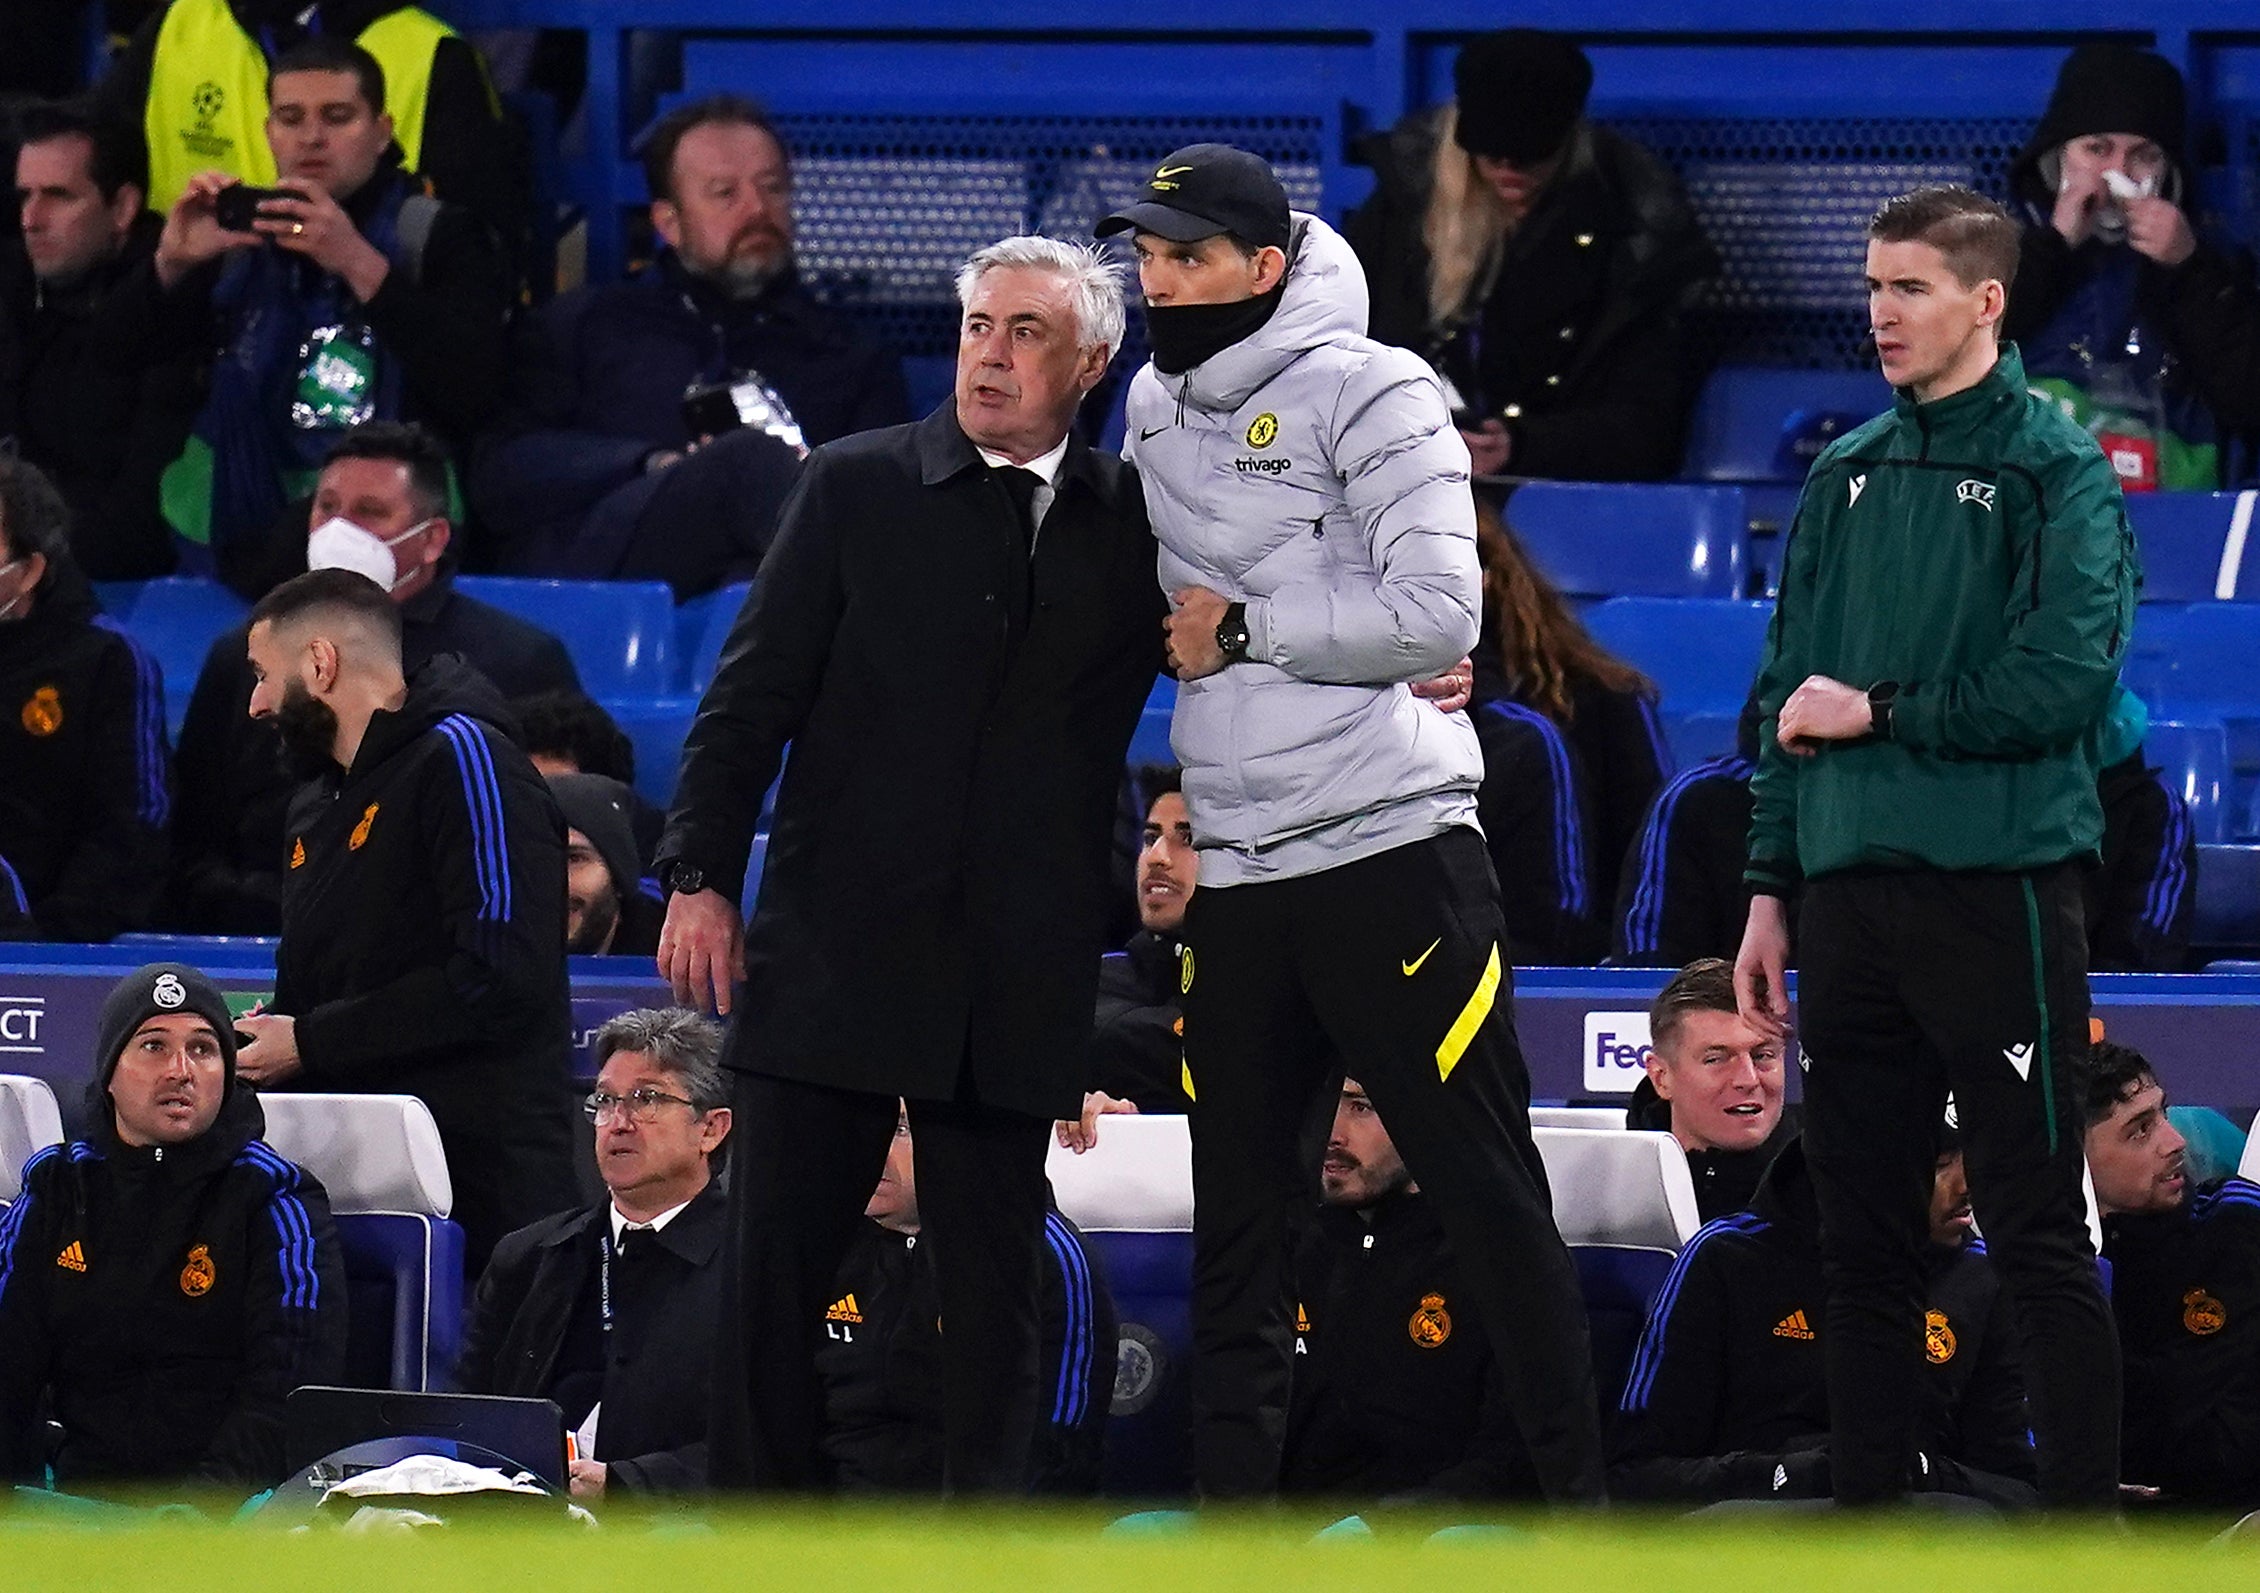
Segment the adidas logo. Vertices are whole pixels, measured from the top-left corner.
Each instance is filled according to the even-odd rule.
[[[1776,1325],[1772,1331],[1774,1336],[1799,1340],[1812,1340],[1817,1336],[1810,1327],[1805,1313],[1800,1309],[1793,1312]]]
[[[1295,1325],[1294,1331],[1298,1334],[1307,1334],[1312,1330],[1303,1304],[1297,1303]]]
[[[1788,1478],[1785,1465],[1778,1463],[1774,1470],[1772,1478],[1772,1490],[1779,1493],[1787,1486]]]
[[[73,1239],[56,1258],[56,1266],[84,1274],[88,1270],[81,1243]]]
[[[864,1320],[854,1294],[851,1292],[829,1306],[825,1314],[825,1321],[859,1324]]]

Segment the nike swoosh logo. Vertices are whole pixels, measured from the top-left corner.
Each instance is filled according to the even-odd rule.
[[[1170,428],[1166,426],[1147,429],[1141,429],[1139,436],[1141,442],[1148,440],[1152,437]]]
[[[1156,171],[1155,178],[1160,179],[1190,172],[1196,168],[1189,165],[1175,168],[1163,168]]]
[[[1404,975],[1409,978],[1415,975],[1430,957],[1440,944],[1440,937],[1417,958],[1403,963],[1402,966]]]

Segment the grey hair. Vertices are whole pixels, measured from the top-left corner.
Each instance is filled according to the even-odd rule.
[[[962,309],[968,306],[977,283],[990,269],[1026,267],[1048,270],[1068,280],[1072,287],[1080,348],[1105,347],[1111,354],[1120,351],[1125,333],[1124,268],[1095,246],[1032,235],[1010,237],[974,252],[957,274],[956,288]]]
[[[723,1030],[712,1020],[684,1008],[630,1010],[614,1017],[598,1028],[592,1042],[597,1066],[601,1069],[617,1052],[636,1052],[679,1079],[684,1093],[701,1115],[729,1105],[730,1093],[719,1062]]]

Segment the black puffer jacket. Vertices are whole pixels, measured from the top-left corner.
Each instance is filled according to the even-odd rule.
[[[1697,377],[1680,324],[1684,306],[1720,265],[1673,173],[1640,145],[1606,128],[1587,124],[1574,138],[1566,163],[1509,241],[1492,290],[1480,308],[1439,327],[1428,313],[1429,254],[1422,235],[1444,110],[1422,112],[1360,146],[1359,156],[1377,172],[1377,191],[1345,224],[1345,233],[1364,266],[1371,295],[1370,335],[1429,357],[1483,416],[1505,418],[1513,443],[1507,469],[1517,475],[1590,480],[1659,479],[1677,472]]]

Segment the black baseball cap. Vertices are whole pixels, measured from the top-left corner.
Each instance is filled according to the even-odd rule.
[[[1287,194],[1269,165],[1260,157],[1228,145],[1205,143],[1178,149],[1161,161],[1143,188],[1140,200],[1104,218],[1094,230],[1098,238],[1133,229],[1152,233],[1174,242],[1191,243],[1228,233],[1253,246],[1287,248],[1291,238],[1291,219]]]

